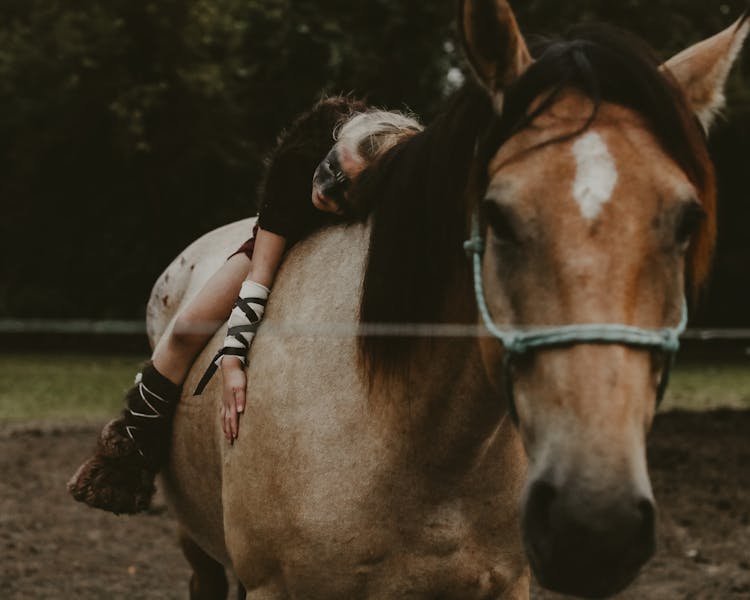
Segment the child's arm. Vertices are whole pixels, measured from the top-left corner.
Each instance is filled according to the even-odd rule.
[[[247,353],[255,331],[242,331],[242,328],[259,321],[263,313],[263,306],[252,301],[242,304],[243,294],[248,298],[262,295],[263,289],[270,290],[287,244],[286,238],[259,228],[253,253],[252,264],[238,302],[230,317],[229,324],[230,331],[225,341],[225,348],[235,348],[236,352],[245,354],[225,355],[221,364],[224,383],[222,417],[222,425],[225,435],[230,442],[237,438],[239,414],[244,413],[246,397],[246,376],[245,367]],[[258,316],[254,320],[253,313]]]
[[[173,327],[167,330],[156,346],[152,355],[153,365],[159,372],[172,381],[181,385],[199,353],[203,350],[219,328],[225,323],[233,307],[243,281],[246,279],[251,264],[247,255],[241,253],[231,257],[212,275],[198,292],[185,305],[176,316]]]

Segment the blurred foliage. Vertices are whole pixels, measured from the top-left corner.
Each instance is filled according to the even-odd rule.
[[[252,213],[262,160],[282,127],[324,93],[352,92],[382,106],[411,109],[429,119],[446,93],[446,74],[457,62],[452,1],[431,2],[310,0],[5,0],[0,6],[0,249],[0,316],[89,317],[140,317],[152,282],[172,257],[205,230]],[[707,5],[697,0],[573,0],[527,0],[514,3],[523,31],[550,34],[585,20],[605,20],[639,33],[667,55],[723,28],[745,8],[742,0]],[[744,200],[744,164],[749,156],[750,92],[746,75],[739,71],[732,79],[728,125],[719,126],[713,147],[720,167],[724,207],[721,256],[705,319],[718,324],[750,322],[742,311],[750,302],[748,295],[729,294],[740,278],[748,277],[750,254],[744,229],[750,221],[750,203]]]
[[[355,92],[381,104],[428,112],[440,98],[447,58],[435,39],[445,39],[451,26],[447,5],[377,1],[355,9],[344,1],[238,0],[5,0],[0,7],[0,190],[2,201],[0,285],[0,315],[67,317],[139,316],[155,277],[189,241],[218,225],[253,213],[261,161],[284,125],[325,93]]]

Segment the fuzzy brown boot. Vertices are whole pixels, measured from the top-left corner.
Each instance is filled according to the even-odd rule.
[[[107,424],[99,435],[94,455],[82,464],[67,484],[69,491],[75,499],[92,507],[109,511],[118,514],[132,514],[144,511],[148,508],[155,491],[154,479],[157,471],[153,464],[146,460],[138,451],[133,440],[128,436],[124,428],[125,419],[121,417]]]
[[[93,507],[119,514],[134,514],[147,509],[155,492],[155,475],[167,459],[174,411],[179,400],[181,389],[163,376],[149,362],[144,369],[135,386],[128,391],[126,398],[128,407],[120,417],[107,424],[100,433],[94,455],[80,466],[67,485],[69,491],[75,499]]]

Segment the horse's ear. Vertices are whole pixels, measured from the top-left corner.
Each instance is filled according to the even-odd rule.
[[[470,65],[481,84],[489,91],[498,106],[502,105],[502,92],[521,75],[532,62],[531,57],[512,11],[506,0],[460,0],[459,5],[459,22],[463,48]]]
[[[732,26],[720,33],[681,52],[665,63],[663,67],[671,72],[683,89],[694,112],[707,132],[717,116],[725,104],[724,87],[731,68],[741,49],[750,29],[750,12],[746,12],[744,16]]]

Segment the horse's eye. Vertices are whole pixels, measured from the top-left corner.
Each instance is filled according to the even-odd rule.
[[[702,222],[706,218],[706,214],[702,206],[696,202],[692,202],[684,207],[677,222],[676,237],[677,243],[682,246],[686,245],[697,231]]]
[[[513,220],[509,210],[499,205],[491,199],[487,199],[482,204],[482,212],[484,218],[492,230],[493,234],[498,240],[506,242],[514,243],[518,242],[518,237],[513,224]]]

